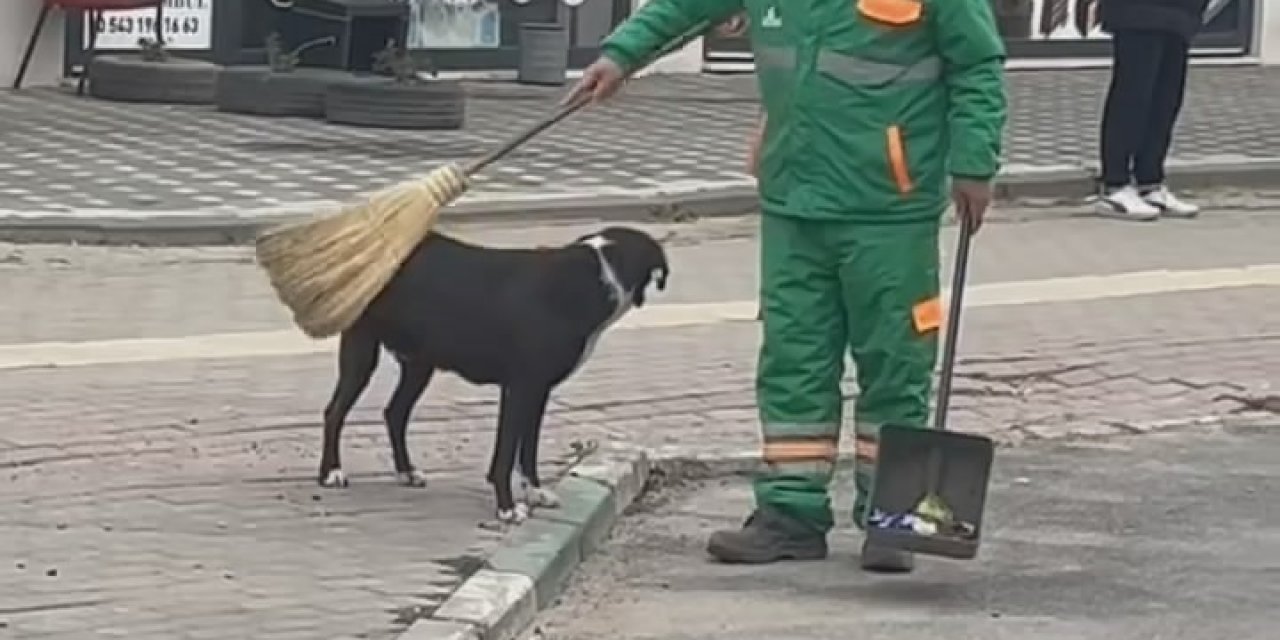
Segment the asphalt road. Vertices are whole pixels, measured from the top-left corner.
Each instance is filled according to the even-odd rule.
[[[1177,432],[1082,443],[1026,447],[1000,452],[989,504],[988,536],[977,561],[923,559],[916,574],[906,577],[873,577],[856,570],[857,539],[845,520],[834,538],[833,556],[826,561],[743,568],[713,564],[702,551],[707,532],[736,524],[751,505],[747,482],[740,477],[680,488],[650,501],[647,512],[628,519],[603,553],[585,566],[559,606],[545,613],[537,633],[556,640],[677,640],[960,639],[1261,640],[1275,638],[1280,612],[1280,512],[1275,507],[1280,485],[1280,429],[1273,426]]]
[[[497,412],[497,392],[442,375],[416,410],[409,447],[432,481],[425,490],[394,486],[381,414],[396,371],[384,366],[356,408],[344,437],[344,464],[356,484],[345,492],[316,490],[320,414],[334,383],[332,343],[301,339],[244,247],[170,248],[0,245],[0,300],[11,301],[0,328],[0,520],[0,637],[243,640],[390,639],[414,616],[439,604],[500,536],[485,525],[492,499],[483,479]],[[1224,416],[1275,404],[1280,344],[1280,271],[1275,246],[1280,195],[1220,196],[1202,219],[1141,225],[1069,216],[1073,211],[1038,208],[1003,211],[978,237],[951,425],[1011,442],[1155,431],[1195,418]],[[759,440],[752,379],[758,343],[755,218],[645,225],[671,240],[672,285],[608,335],[587,367],[555,393],[544,433],[545,476],[562,471],[579,444],[622,442],[692,455],[751,449]],[[501,245],[555,244],[573,239],[598,222],[543,226],[457,225],[461,237]],[[746,507],[744,492],[710,500],[725,510],[691,530],[681,552],[698,557],[705,528],[735,524]],[[846,555],[825,568],[836,588],[855,578]],[[653,562],[655,575],[668,560],[702,572],[702,562],[679,556]],[[750,597],[763,574],[752,573],[734,586]],[[796,589],[813,589],[813,570],[796,577]],[[948,227],[942,248],[950,260],[955,229]],[[734,609],[722,606],[700,616],[710,619]],[[845,592],[832,606],[857,601]]]

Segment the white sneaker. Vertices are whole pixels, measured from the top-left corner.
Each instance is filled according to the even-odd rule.
[[[1098,215],[1114,218],[1141,221],[1151,221],[1156,220],[1160,217],[1161,209],[1145,200],[1141,194],[1133,186],[1127,186],[1120,189],[1101,194],[1096,201],[1096,211]]]
[[[1200,211],[1200,207],[1194,204],[1180,200],[1163,184],[1142,194],[1142,199],[1147,203],[1157,208],[1164,215],[1172,217],[1189,218],[1197,216]]]

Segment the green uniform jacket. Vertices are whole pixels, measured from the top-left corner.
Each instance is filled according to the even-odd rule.
[[[629,71],[662,46],[700,24],[717,24],[745,8],[748,13],[761,98],[768,117],[759,166],[759,190],[765,214],[871,223],[935,221],[947,207],[949,176],[988,180],[996,175],[1007,108],[1002,66],[1006,55],[987,0],[649,0],[602,43],[603,54]]]

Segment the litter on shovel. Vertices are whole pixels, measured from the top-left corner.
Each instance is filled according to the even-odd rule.
[[[891,514],[876,509],[869,515],[868,524],[873,527],[902,531],[909,531],[922,536],[941,536],[965,539],[972,539],[976,534],[976,527],[971,523],[957,520],[947,506],[941,502],[941,498],[935,495],[928,495],[912,512]]]

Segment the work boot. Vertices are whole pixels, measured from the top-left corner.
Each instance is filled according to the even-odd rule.
[[[880,573],[908,573],[914,569],[914,556],[909,552],[891,548],[872,546],[869,541],[864,541],[860,559],[860,566],[864,571]]]
[[[828,549],[824,533],[795,519],[780,513],[776,510],[762,507],[757,509],[747,520],[741,529],[717,531],[710,536],[707,551],[720,562],[742,564],[763,564],[783,560],[817,560],[826,558]]]

